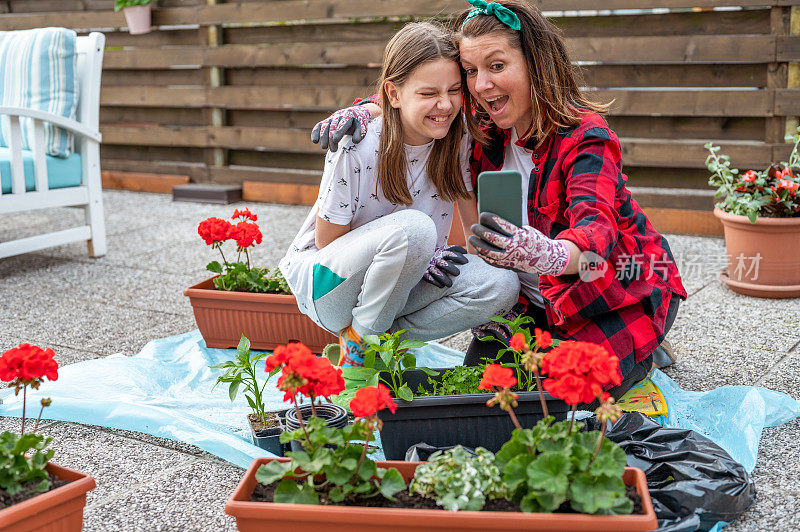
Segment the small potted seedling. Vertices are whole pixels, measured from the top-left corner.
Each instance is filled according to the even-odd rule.
[[[261,384],[256,377],[259,364],[268,356],[269,352],[251,354],[249,339],[242,335],[237,347],[235,359],[211,366],[212,369],[225,370],[224,374],[217,378],[215,385],[225,383],[229,385],[228,390],[230,400],[234,401],[240,390],[251,408],[251,413],[247,416],[251,432],[251,438],[254,444],[278,456],[283,456],[283,447],[280,442],[280,435],[283,429],[279,413],[275,412],[266,412],[263,397],[264,389],[272,374]]]

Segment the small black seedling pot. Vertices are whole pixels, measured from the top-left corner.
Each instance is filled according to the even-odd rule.
[[[316,412],[316,416],[326,420],[328,426],[336,428],[344,428],[348,422],[348,414],[347,410],[340,406],[330,403],[326,403],[315,406]],[[286,410],[285,419],[285,429],[287,432],[299,429],[301,425],[293,408]],[[299,408],[304,421],[310,418],[312,414],[311,404],[301,404]],[[304,450],[300,442],[296,441],[290,443],[292,451],[300,452]]]

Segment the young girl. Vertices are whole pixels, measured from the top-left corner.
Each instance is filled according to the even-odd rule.
[[[461,118],[462,89],[457,47],[444,29],[431,23],[411,23],[399,31],[386,46],[378,89],[384,117],[373,122],[358,145],[347,137],[337,151],[327,155],[318,198],[279,266],[298,299],[299,308],[320,326],[341,336],[342,365],[363,365],[364,335],[410,328],[409,337],[430,341],[486,322],[488,318],[508,311],[516,301],[519,287],[516,273],[497,270],[458,247],[445,247],[452,218],[453,202],[473,206],[464,212],[475,212],[469,170],[470,141]],[[474,213],[464,220],[465,234],[476,217]]]

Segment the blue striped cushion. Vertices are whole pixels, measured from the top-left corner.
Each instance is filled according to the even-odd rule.
[[[31,30],[0,32],[0,105],[37,109],[75,120],[79,95],[79,84],[77,76],[76,32],[63,28],[43,28]],[[44,123],[46,155],[68,157],[74,150],[74,139],[72,134],[51,124]],[[32,119],[21,119],[23,149],[32,149],[34,132]],[[10,146],[10,122],[8,116],[1,116],[0,121],[0,146]]]

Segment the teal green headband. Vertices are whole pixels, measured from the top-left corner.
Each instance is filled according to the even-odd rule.
[[[501,22],[514,30],[520,30],[521,26],[519,18],[513,11],[498,3],[494,2],[487,2],[483,0],[468,0],[469,3],[474,6],[465,19],[464,24],[471,19],[481,15],[487,15],[496,17]]]

